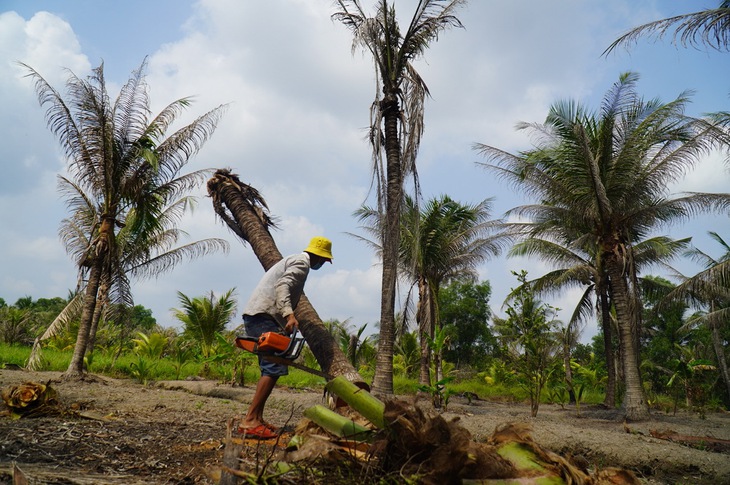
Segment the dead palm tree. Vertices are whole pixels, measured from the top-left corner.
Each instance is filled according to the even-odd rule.
[[[393,394],[393,352],[395,337],[395,306],[400,226],[400,213],[404,192],[404,180],[407,175],[413,175],[417,191],[416,159],[424,126],[424,102],[428,92],[427,86],[412,64],[446,28],[463,26],[454,13],[466,0],[419,0],[413,16],[407,28],[402,30],[397,20],[394,5],[385,0],[378,0],[375,16],[366,16],[359,0],[336,0],[340,8],[332,17],[342,23],[354,34],[353,49],[361,48],[371,54],[375,65],[377,85],[375,98],[370,110],[370,138],[373,156],[373,176],[377,192],[378,210],[385,215],[387,221],[380,236],[382,241],[382,281],[380,329],[376,367],[372,391],[377,394]]]
[[[214,209],[219,216],[242,241],[249,243],[265,272],[283,258],[268,230],[275,225],[268,213],[268,207],[264,199],[256,189],[240,181],[238,176],[225,169],[218,169],[207,185],[209,195],[212,199]],[[334,377],[342,376],[348,380],[362,387],[367,387],[364,380],[355,369],[328,330],[306,296],[303,294],[295,311],[299,327],[316,359],[324,373]]]
[[[112,104],[105,82],[103,64],[94,69],[87,81],[71,73],[67,82],[68,102],[35,70],[24,64],[34,84],[41,106],[49,105],[45,115],[49,128],[58,138],[68,160],[69,184],[72,193],[69,202],[72,213],[85,207],[94,207],[81,217],[93,217],[83,224],[92,229],[77,263],[87,271],[80,325],[75,348],[66,376],[81,375],[84,371],[84,356],[87,350],[95,313],[102,311],[98,305],[103,300],[124,307],[133,305],[130,286],[126,271],[120,265],[124,254],[131,255],[134,251],[120,249],[119,230],[123,228],[133,235],[153,231],[160,226],[161,211],[173,200],[200,183],[206,175],[205,171],[179,176],[180,171],[212,134],[225,108],[221,106],[205,114],[167,137],[167,130],[191,102],[185,98],[175,101],[162,110],[156,117],[150,118],[148,90],[144,78],[145,60],[122,88],[116,100]]]

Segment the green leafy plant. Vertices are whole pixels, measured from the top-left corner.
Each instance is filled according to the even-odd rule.
[[[454,377],[447,377],[430,386],[422,385],[418,387],[419,391],[430,393],[434,407],[435,408],[446,412],[450,398],[455,393],[450,389],[448,389],[446,385],[454,379]]]
[[[131,376],[136,379],[140,383],[146,385],[150,381],[155,365],[150,363],[141,356],[138,356],[137,362],[132,362],[130,365]]]
[[[137,332],[138,338],[132,340],[135,344],[134,350],[136,354],[145,357],[156,360],[161,358],[169,341],[168,337],[156,332],[148,335],[142,332]]]
[[[246,369],[254,363],[255,356],[248,352],[240,350],[224,336],[217,332],[216,337],[216,344],[211,351],[211,356],[206,360],[212,363],[223,363],[230,364],[230,367],[226,369],[226,379],[233,385],[245,386],[245,377]]]
[[[552,403],[556,403],[560,405],[562,409],[564,409],[569,397],[568,392],[565,386],[560,384],[548,387],[548,392],[549,398]]]
[[[174,366],[176,374],[174,379],[179,380],[184,367],[193,360],[194,354],[192,347],[190,343],[181,339],[179,339],[174,342],[169,356]]]

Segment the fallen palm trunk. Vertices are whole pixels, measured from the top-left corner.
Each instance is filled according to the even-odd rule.
[[[349,419],[321,405],[316,405],[303,411],[304,416],[311,420],[329,432],[339,437],[355,441],[369,441],[372,437],[372,430],[360,425]]]
[[[725,452],[730,451],[730,440],[719,439],[717,438],[705,436],[706,437],[687,435],[682,435],[672,431],[661,432],[656,430],[650,430],[650,435],[655,438],[674,442],[695,448],[717,452]]]
[[[244,241],[250,244],[253,251],[266,271],[283,258],[269,232],[269,228],[274,226],[264,199],[256,189],[240,181],[236,175],[225,169],[218,169],[207,184],[208,194],[212,198],[214,210],[230,229]],[[301,331],[324,374],[335,377],[342,376],[349,381],[357,383],[365,387],[365,381],[354,368],[323,324],[321,319],[305,295],[302,295],[295,312]]]

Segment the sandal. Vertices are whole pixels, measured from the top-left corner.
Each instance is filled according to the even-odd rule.
[[[277,438],[279,434],[263,424],[262,424],[252,428],[247,428],[239,427],[238,430],[239,433],[244,435],[244,438],[248,437],[249,438],[265,440]]]

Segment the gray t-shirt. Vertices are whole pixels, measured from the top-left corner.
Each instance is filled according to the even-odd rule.
[[[259,314],[267,314],[275,318],[282,327],[286,325],[286,320],[284,316],[291,314],[296,307],[303,292],[304,287],[310,268],[310,254],[303,252],[298,254],[291,255],[283,259],[270,268],[264,275],[252,293],[242,314],[251,316]]]

